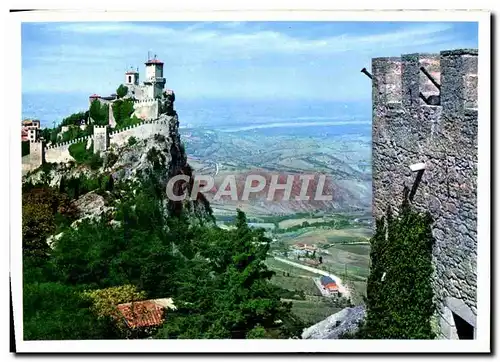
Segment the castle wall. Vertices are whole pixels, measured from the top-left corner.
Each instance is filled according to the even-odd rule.
[[[34,142],[30,143],[30,154],[22,157],[22,172],[24,174],[41,166],[43,162],[54,163],[65,163],[74,159],[70,154],[69,148],[73,143],[84,142],[88,143],[90,138],[94,143],[94,151],[104,151],[108,149],[110,145],[114,145],[121,146],[127,143],[129,138],[132,136],[139,140],[148,138],[158,134],[168,137],[169,133],[169,123],[172,118],[168,116],[161,120],[147,121],[143,123],[135,125],[116,131],[110,131],[105,129],[108,127],[94,127],[94,135],[79,138],[74,140],[56,144],[46,147],[40,142]]]
[[[91,135],[82,137],[69,141],[58,143],[45,148],[45,161],[49,163],[65,163],[75,159],[71,156],[69,152],[69,148],[73,143],[83,142],[87,143],[94,137]]]
[[[127,84],[126,86],[128,87],[128,95],[137,99],[141,99],[145,97],[146,95],[145,96],[144,86],[140,85],[131,85]]]
[[[139,140],[148,138],[156,134],[160,134],[166,137],[169,135],[169,119],[168,116],[166,120],[159,120],[151,121],[138,125],[132,126],[124,130],[116,131],[112,131],[110,135],[110,144],[113,145],[121,146],[127,143],[130,137],[134,137]]]
[[[152,120],[158,118],[159,114],[159,104],[158,100],[154,99],[147,99],[143,100],[137,101],[134,104],[134,115],[138,118],[146,120]]]
[[[433,284],[441,333],[440,338],[457,339],[457,334],[452,312],[476,327],[477,207],[477,50],[472,50],[444,51],[439,54],[418,54],[404,55],[400,58],[375,58],[372,62],[373,84],[373,124],[372,128],[373,186],[373,212],[375,217],[383,216],[389,204],[396,212],[401,205],[404,185],[414,189],[412,202],[417,210],[430,212],[434,219],[433,230],[435,245],[433,252],[434,270]],[[440,95],[440,105],[429,106],[419,96],[420,91],[425,96]],[[441,91],[419,70],[423,65],[441,85]],[[419,173],[410,171],[409,166],[421,162],[427,163],[419,181]]]
[[[68,143],[70,142],[67,143],[54,148],[47,148],[46,151],[46,162],[51,163],[64,163],[68,162],[73,159],[70,154],[69,151],[69,146],[75,142]]]

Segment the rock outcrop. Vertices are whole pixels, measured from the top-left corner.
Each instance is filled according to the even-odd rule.
[[[338,339],[343,335],[353,333],[358,329],[359,323],[363,321],[365,317],[365,308],[362,304],[357,306],[345,308],[342,310],[330,316],[324,320],[304,330],[302,334],[302,339]]]
[[[105,198],[101,195],[98,194],[94,191],[90,191],[92,192],[87,193],[80,197],[73,203],[78,211],[80,218],[73,223],[73,225],[77,225],[81,221],[84,219],[96,219],[104,214],[109,213],[114,211],[114,207],[107,205]]]

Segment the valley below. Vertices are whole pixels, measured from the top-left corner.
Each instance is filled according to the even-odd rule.
[[[371,200],[371,129],[368,125],[292,127],[278,125],[270,128],[250,127],[203,127],[181,128],[181,136],[188,155],[188,161],[196,175],[212,176],[215,185],[206,193],[218,225],[223,228],[232,228],[236,208],[245,212],[252,227],[265,229],[267,235],[272,241],[266,264],[275,274],[270,282],[290,291],[290,296],[286,300],[292,302],[294,312],[311,326],[346,307],[363,303],[369,269],[370,238],[372,233]],[[248,175],[260,175],[266,180],[266,185],[261,191],[250,194],[248,200],[240,199]],[[337,276],[346,292],[330,295],[321,287],[320,278],[325,274]],[[292,197],[285,198],[282,190],[277,190],[274,197],[268,199],[270,182],[274,174],[280,184],[284,184],[289,176],[293,177]],[[235,177],[238,200],[225,196],[218,199],[214,195],[228,177]],[[311,200],[294,200],[300,192],[300,175],[313,175],[307,193]],[[331,196],[331,200],[314,200],[319,174],[325,177],[322,194]]]

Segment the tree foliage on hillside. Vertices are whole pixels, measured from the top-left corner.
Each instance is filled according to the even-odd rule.
[[[56,141],[54,142],[66,142],[71,141],[75,139],[89,136],[93,134],[93,127],[92,125],[88,125],[85,129],[81,129],[80,126],[70,126],[68,130],[66,132],[62,133],[62,137],[57,138],[57,133],[56,136]],[[54,137],[50,136],[52,140],[52,138]]]
[[[133,115],[134,111],[134,104],[133,100],[129,99],[119,99],[113,103],[113,113],[117,126],[116,128],[121,128],[138,123],[140,120]]]
[[[429,214],[421,214],[413,210],[406,199],[399,215],[395,218],[389,209],[386,217],[377,221],[375,234],[371,241],[371,268],[367,288],[367,319],[355,338],[378,339],[434,339],[434,334],[431,327],[431,318],[434,312],[433,293],[431,282],[433,269],[432,264],[432,252],[433,240],[431,228],[432,220]]]
[[[94,125],[105,125],[109,124],[109,106],[106,104],[101,104],[100,100],[95,99],[97,100],[93,100],[89,108],[89,115],[92,119]]]
[[[83,298],[92,302],[91,310],[100,318],[112,317],[110,318],[117,317],[117,305],[123,303],[134,302],[144,300],[146,296],[145,292],[138,291],[136,287],[132,285],[124,285],[117,287],[113,287],[102,289],[84,291],[82,294]]]
[[[71,221],[75,219],[77,212],[71,203],[70,199],[65,195],[52,188],[46,186],[23,190],[22,201],[22,226],[23,252],[25,256],[32,257],[44,257],[49,249],[46,242],[47,238],[55,232],[59,226],[66,225]]]
[[[78,142],[74,143],[69,146],[68,150],[70,154],[75,160],[77,164],[85,164],[89,165],[91,169],[95,170],[102,166],[103,162],[102,158],[98,154],[93,152],[93,145],[91,145],[89,149],[86,148],[87,144],[87,140],[82,142]]]
[[[87,111],[83,112],[79,112],[72,114],[68,117],[64,118],[60,124],[60,126],[65,126],[80,125],[82,121],[84,121],[88,118],[88,114],[89,115]]]
[[[119,336],[111,320],[104,318],[98,318],[90,309],[90,303],[80,296],[81,292],[79,287],[71,286],[56,282],[33,282],[24,284],[23,292],[24,314],[23,332],[25,340],[59,340],[104,339],[115,338]]]
[[[167,312],[166,321],[156,334],[156,338],[261,338],[265,336],[284,338],[300,335],[303,325],[291,312],[291,304],[282,302],[279,291],[268,282],[273,273],[263,264],[270,243],[262,231],[250,229],[242,212],[238,212],[236,229],[228,231],[197,223],[193,225],[185,213],[167,217],[164,202],[164,187],[157,183],[158,177],[153,175],[144,175],[140,182],[115,185],[115,191],[120,197],[113,224],[103,217],[96,221],[86,220],[81,222],[77,229],[67,228],[59,239],[55,242],[46,259],[41,259],[36,263],[25,263],[26,287],[31,289],[30,303],[25,304],[25,323],[34,325],[38,315],[52,316],[57,307],[48,299],[43,303],[36,301],[38,289],[31,285],[41,281],[67,288],[78,288],[86,293],[72,294],[72,298],[83,298],[64,307],[68,317],[60,320],[61,329],[67,323],[72,323],[72,316],[79,315],[91,296],[98,296],[97,290],[115,290],[130,285],[145,298],[173,298],[178,310]],[[61,330],[41,325],[38,330],[31,329],[30,338],[58,339]],[[104,322],[101,338],[113,338],[114,334]],[[82,324],[87,322],[87,314],[82,314]],[[48,298],[42,292],[39,298]]]

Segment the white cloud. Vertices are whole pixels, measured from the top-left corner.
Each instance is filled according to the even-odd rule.
[[[157,38],[148,39],[148,42],[161,44],[175,48],[186,48],[193,45],[214,52],[224,50],[230,50],[234,52],[240,50],[246,53],[281,53],[285,54],[302,53],[329,54],[351,51],[363,51],[375,49],[381,46],[386,49],[410,45],[414,47],[420,45],[437,44],[453,40],[453,37],[445,32],[453,28],[451,24],[431,24],[415,25],[403,28],[396,32],[389,32],[376,34],[352,35],[346,34],[308,39],[296,37],[275,31],[261,30],[250,32],[238,31],[242,24],[238,22],[228,22],[219,24],[218,28],[209,29],[209,23],[199,23],[182,28],[160,26],[155,24],[121,23],[80,23],[58,24],[55,30],[62,32],[70,32],[93,35],[125,35],[132,38],[153,35]],[[118,46],[123,47],[123,43]]]
[[[347,98],[370,95],[369,88],[364,89],[364,79],[350,79],[347,74],[358,74],[361,68],[368,65],[372,56],[396,56],[404,52],[435,51],[463,46],[463,42],[454,34],[452,24],[423,23],[418,25],[403,25],[397,31],[369,34],[328,34],[323,30],[320,36],[311,32],[307,38],[279,31],[257,28],[257,24],[220,22],[178,23],[121,23],[87,23],[60,23],[42,24],[38,43],[32,42],[23,47],[23,90],[78,91],[103,93],[112,91],[123,76],[123,71],[131,65],[142,67],[148,50],[152,50],[165,62],[168,84],[184,95],[256,95],[264,97],[309,95],[329,97],[333,94]],[[360,25],[364,30],[370,27]]]

